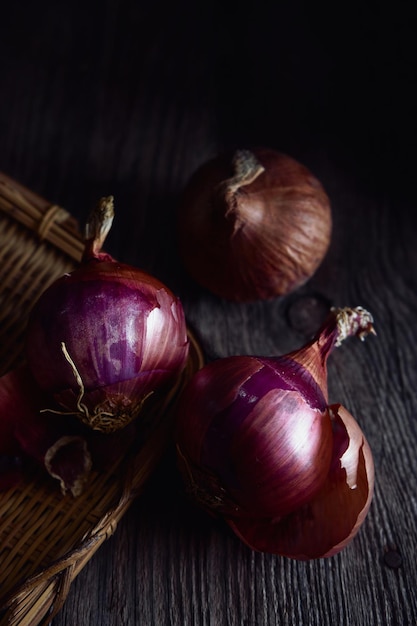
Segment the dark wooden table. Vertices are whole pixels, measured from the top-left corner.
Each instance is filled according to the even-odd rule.
[[[158,275],[181,296],[189,322],[197,328],[209,358],[240,353],[279,354],[302,345],[319,322],[301,323],[310,304],[363,305],[373,313],[378,336],[364,343],[349,341],[329,359],[330,400],[341,402],[357,417],[373,449],[376,468],[375,497],[368,517],[356,540],[333,559],[302,562],[251,552],[222,525],[194,508],[184,496],[168,454],[143,495],[135,502],[113,535],[78,576],[53,626],[135,626],[139,625],[252,626],[417,625],[416,449],[417,375],[416,113],[415,80],[417,66],[411,16],[391,8],[339,5],[330,14],[315,3],[293,1],[232,9],[227,3],[108,1],[25,0],[2,6],[0,18],[0,169],[50,200],[66,207],[82,222],[97,198],[114,193],[117,215],[107,248],[121,260],[138,265]],[[267,145],[288,153],[308,166],[323,183],[332,201],[334,227],[331,249],[316,275],[296,293],[274,301],[237,305],[218,299],[192,283],[180,266],[173,231],[176,204],[183,186],[198,165],[225,147]]]

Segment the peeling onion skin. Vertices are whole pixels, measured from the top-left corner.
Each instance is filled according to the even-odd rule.
[[[332,556],[338,553],[348,545],[357,534],[365,519],[370,507],[374,490],[374,464],[371,449],[356,420],[342,405],[333,406],[333,429],[339,431],[334,443],[331,468],[326,481],[322,488],[312,500],[293,513],[276,522],[272,520],[243,520],[228,517],[227,522],[234,532],[246,545],[257,551],[274,553],[299,560],[306,560]]]
[[[179,299],[160,281],[140,269],[120,263],[101,251],[102,242],[94,235],[86,244],[86,252],[79,268],[59,279],[43,293],[31,312],[27,333],[26,352],[29,365],[40,387],[52,394],[65,412],[73,412],[92,428],[105,432],[111,432],[125,426],[139,415],[143,404],[149,395],[168,386],[180,373],[186,364],[189,347],[184,312]]]
[[[194,377],[194,383],[180,404],[180,424],[177,436],[181,452],[187,456],[187,462],[190,468],[201,466],[208,469],[207,477],[200,476],[211,492],[208,498],[219,502],[215,507],[218,513],[246,518],[253,516],[253,510],[262,511],[262,516],[280,517],[309,500],[326,480],[331,460],[331,422],[325,406],[311,406],[297,389],[289,389],[279,373],[279,367],[273,368],[254,357],[230,357],[210,364]],[[217,396],[220,379],[220,385],[233,389],[235,393],[223,410],[213,411],[211,399]],[[234,377],[241,371],[255,372],[244,382],[232,387]],[[281,417],[276,419],[278,411]],[[226,491],[221,485],[227,485]]]
[[[64,419],[58,420],[53,415],[40,411],[47,400],[44,393],[37,385],[27,365],[25,364],[0,377],[0,420],[9,424],[10,432],[13,437],[17,452],[21,459],[21,480],[30,468],[29,459],[44,468],[51,477],[58,481],[63,495],[70,493],[75,497],[80,495],[90,474],[92,462],[85,435],[86,428],[76,418],[68,416]]]
[[[232,356],[211,362],[196,373],[186,387],[179,404],[175,436],[179,469],[187,489],[194,500],[209,513],[223,517],[235,533],[252,549],[300,559],[311,559],[334,555],[350,542],[365,519],[372,498],[374,479],[374,467],[369,445],[354,418],[340,405],[329,405],[327,385],[327,358],[347,337],[355,336],[361,339],[374,332],[372,316],[361,307],[332,310],[316,338],[300,349],[281,357]]]
[[[320,181],[303,165],[285,154],[266,148],[256,148],[251,151],[238,149],[234,154],[220,155],[202,165],[193,175],[184,190],[178,210],[178,247],[185,269],[195,281],[216,295],[232,301],[246,302],[269,299],[290,293],[307,281],[316,271],[326,255],[330,243],[332,224],[330,201]]]

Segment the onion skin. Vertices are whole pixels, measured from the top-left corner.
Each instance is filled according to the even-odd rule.
[[[149,274],[131,266],[117,262],[107,254],[101,252],[103,234],[99,233],[87,241],[84,259],[80,267],[59,279],[43,293],[31,313],[27,334],[27,356],[29,365],[40,387],[52,394],[64,412],[73,413],[94,429],[109,433],[123,427],[138,416],[145,401],[153,392],[163,389],[177,377],[185,366],[188,354],[188,343],[184,313],[180,301],[164,284]]]
[[[254,509],[262,512],[262,516],[281,517],[310,499],[327,477],[331,459],[331,424],[324,401],[318,397],[313,407],[297,389],[289,389],[279,372],[279,367],[274,368],[254,357],[230,357],[210,364],[195,375],[193,384],[180,404],[181,419],[177,436],[182,454],[186,453],[190,467],[201,465],[214,474],[219,485],[228,485],[227,492],[213,484],[213,494],[209,497],[217,500],[216,510],[224,515],[232,514],[250,518]],[[222,384],[235,393],[227,393],[227,406],[221,404],[215,407],[212,398],[221,397]],[[287,461],[281,463],[277,474],[276,456]],[[281,420],[275,420],[275,412],[281,412]],[[240,373],[243,379],[232,384]],[[308,454],[303,453],[308,447]],[[193,418],[198,415],[198,421]]]
[[[176,437],[178,464],[186,486],[195,500],[210,513],[222,516],[235,533],[253,549],[301,559],[329,556],[341,550],[353,538],[365,518],[372,498],[374,479],[374,468],[370,448],[354,418],[341,405],[328,405],[327,376],[327,359],[333,349],[349,336],[363,338],[374,331],[370,314],[361,307],[333,310],[315,339],[302,348],[282,357],[234,356],[213,361],[196,373],[184,391],[178,410]]]
[[[371,450],[367,441],[353,416],[342,405],[334,405],[333,409],[333,429],[338,432],[334,442],[331,467],[326,482],[316,496],[295,512],[276,522],[272,520],[245,520],[229,518],[225,520],[240,539],[251,548],[258,551],[269,552],[272,545],[277,554],[300,560],[306,560],[335,555],[348,545],[357,534],[369,510],[374,490],[374,464]]]
[[[306,167],[285,154],[266,148],[256,148],[251,151],[239,150],[232,154],[220,155],[204,164],[195,172],[184,190],[178,212],[178,247],[184,266],[193,279],[216,295],[229,300],[244,302],[272,298],[290,293],[308,280],[316,271],[326,254],[330,243],[332,223],[330,203],[324,188]]]
[[[41,410],[47,405],[54,403],[38,386],[27,365],[23,365],[0,378],[0,492],[18,484],[33,467],[33,462],[45,469],[47,474],[59,482],[60,489],[63,495],[70,494],[75,497],[81,494],[92,470],[99,471],[108,471],[114,463],[125,457],[137,442],[137,425],[135,421],[111,434],[107,434],[90,429],[73,416],[62,416],[59,420],[54,413]]]
[[[83,401],[91,410],[102,402],[124,403],[137,394],[137,387],[141,388],[140,399],[173,377],[185,364],[188,346],[182,310],[176,298],[160,283],[143,272],[118,263],[94,261],[56,281],[40,298],[29,322],[27,348],[28,361],[39,384],[50,392],[66,408],[77,397],[79,391],[72,371],[62,352],[61,341],[65,338],[66,349],[74,362],[85,387]]]
[[[92,466],[92,461],[83,427],[77,419],[68,416],[64,419],[57,420],[55,415],[41,412],[41,408],[48,400],[43,392],[37,385],[28,367],[24,365],[12,371],[0,378],[0,415],[2,423],[7,421],[17,455],[21,460],[19,467],[21,471],[19,477],[22,478],[29,460],[44,468],[48,474],[59,482],[62,494],[70,493],[74,496],[80,495],[89,476]]]

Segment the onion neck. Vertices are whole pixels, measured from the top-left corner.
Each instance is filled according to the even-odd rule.
[[[100,199],[97,204],[91,212],[88,218],[85,229],[85,247],[83,257],[83,261],[105,258],[107,260],[110,256],[101,252],[106,238],[111,228],[114,216],[114,196],[108,196]]]
[[[311,344],[317,344],[320,353],[323,360],[326,360],[329,355],[335,347],[339,347],[346,338],[355,336],[363,341],[368,334],[376,334],[373,325],[373,319],[371,314],[366,310],[361,307],[350,308],[349,306],[344,308],[332,308],[328,317],[318,334]]]
[[[242,187],[248,186],[257,179],[259,175],[266,170],[252,151],[240,149],[235,151],[232,160],[233,175],[219,184],[215,192],[219,203],[223,210],[225,209],[225,216],[235,215],[238,207],[237,197]]]
[[[333,308],[316,337],[302,348],[289,354],[288,358],[301,365],[309,372],[327,399],[327,370],[326,366],[327,360],[333,349],[340,346],[345,339],[355,336],[363,341],[368,334],[376,334],[373,325],[373,319],[371,314],[361,307]]]

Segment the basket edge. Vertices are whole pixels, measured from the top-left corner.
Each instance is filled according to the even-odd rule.
[[[0,212],[21,225],[38,237],[40,242],[46,241],[77,262],[81,261],[84,245],[77,220],[64,208],[56,204],[48,202],[46,199],[4,173],[0,170]]]

